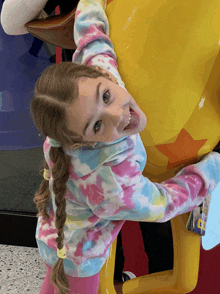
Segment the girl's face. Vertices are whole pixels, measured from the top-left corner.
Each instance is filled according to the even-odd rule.
[[[79,97],[75,100],[70,108],[68,108],[69,120],[69,125],[70,129],[81,135],[85,141],[104,142],[111,142],[126,136],[141,132],[146,127],[147,119],[145,115],[128,92],[120,86],[104,77],[100,77],[95,79],[84,77],[79,79],[78,86]]]

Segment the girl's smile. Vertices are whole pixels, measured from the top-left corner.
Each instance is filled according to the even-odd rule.
[[[84,138],[82,139],[86,141],[109,142],[114,141],[126,136],[141,132],[146,126],[147,120],[145,115],[128,92],[123,88],[115,83],[103,77],[100,77],[95,79],[83,77],[78,80],[78,97],[68,109],[69,119],[69,127]]]

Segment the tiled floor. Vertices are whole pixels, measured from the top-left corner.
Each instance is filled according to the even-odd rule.
[[[24,294],[28,293],[33,294],[39,294],[47,269],[44,263],[40,257],[39,252],[37,248],[14,246],[4,245],[0,245],[0,294]]]

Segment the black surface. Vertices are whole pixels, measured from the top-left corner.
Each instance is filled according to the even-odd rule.
[[[71,0],[73,1],[65,0],[49,0],[46,4],[45,8],[44,6],[44,11],[49,15],[53,12],[55,8],[59,5],[61,13],[61,14],[65,14],[71,12],[78,4],[79,0]]]
[[[40,184],[43,179],[41,175],[40,177],[39,171],[44,158],[43,151],[43,143],[46,137],[42,137],[42,147],[19,150],[8,150],[0,151],[0,244],[9,245],[29,247],[33,247],[37,248],[35,237],[37,218],[36,216],[38,212],[35,204],[33,200],[35,192],[39,189]]]
[[[0,151],[0,212],[5,211],[21,213],[28,213],[36,214],[37,210],[36,206],[33,200],[35,192],[39,189],[40,184],[43,179],[39,172],[42,163],[44,158],[43,151],[43,146],[38,148],[11,151],[11,150]]]
[[[30,247],[37,248],[37,244],[35,239],[35,235],[37,223],[37,219],[36,215],[32,214],[16,213],[6,211],[5,213],[1,212],[0,213],[0,244],[17,246]]]

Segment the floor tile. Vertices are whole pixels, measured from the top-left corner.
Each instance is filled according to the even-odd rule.
[[[47,269],[39,254],[38,248],[27,247],[4,245],[0,245],[0,281],[1,279],[0,293],[3,294],[9,293],[12,294],[28,293],[35,294],[39,294]]]

